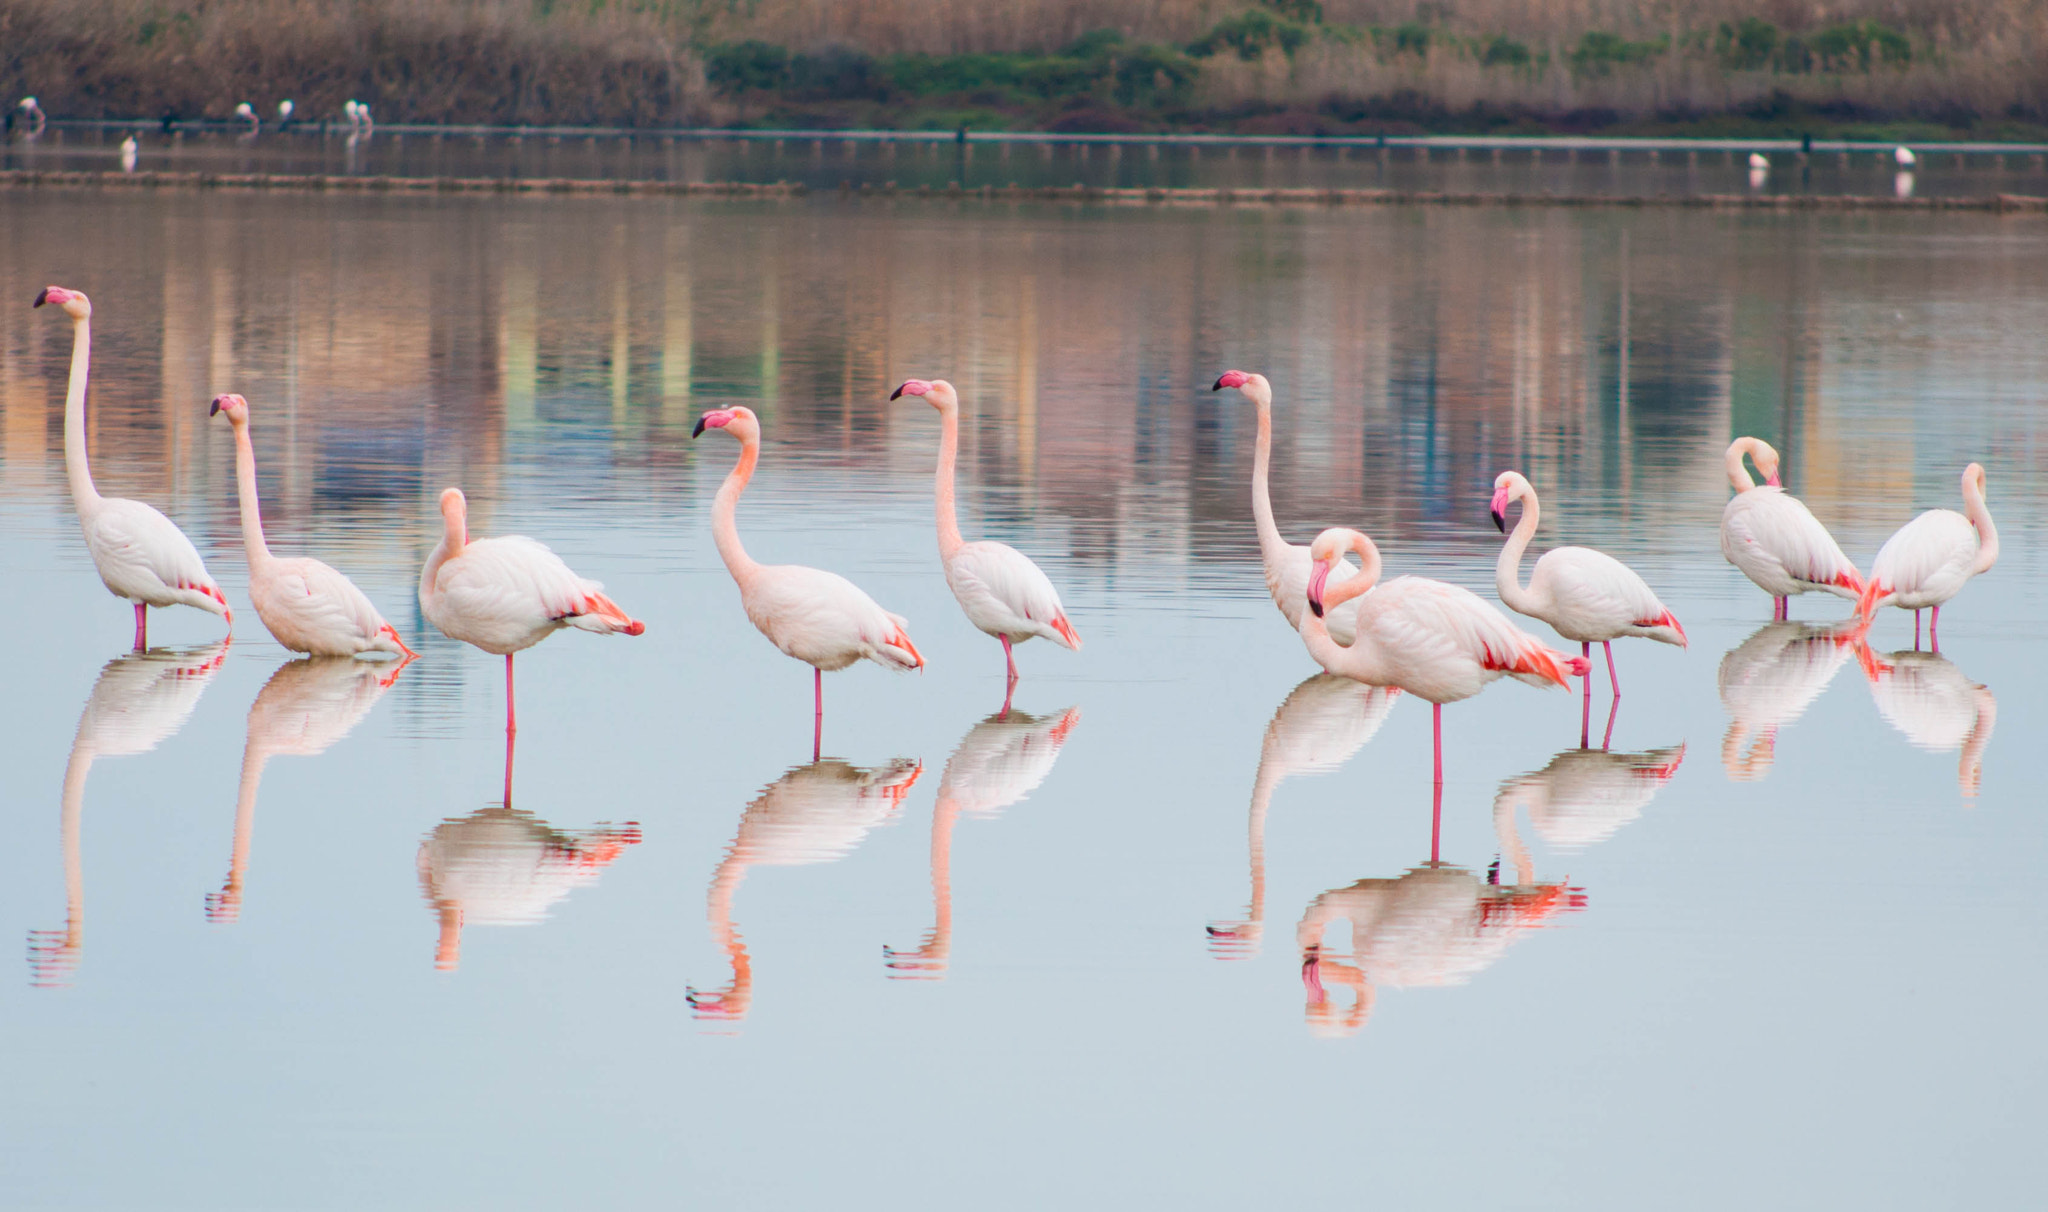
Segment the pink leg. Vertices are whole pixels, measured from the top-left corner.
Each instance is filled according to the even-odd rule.
[[[508,729],[506,741],[506,752],[504,782],[503,803],[506,808],[511,808],[515,731]]]
[[[1619,699],[1618,694],[1611,702],[1609,715],[1603,737],[1602,751],[1610,749],[1613,728],[1618,715]]]
[[[507,728],[508,738],[516,732],[516,716],[513,675],[513,656],[507,653],[505,660],[507,713]]]
[[[1582,658],[1588,662],[1588,672],[1582,679],[1583,686],[1581,748],[1589,747],[1590,721],[1590,642],[1582,642]]]
[[[823,705],[822,704],[822,670],[814,667],[814,743],[813,758],[814,762],[820,759],[821,753]]]
[[[1014,660],[1012,649],[1012,643],[1007,636],[999,636],[1005,655],[1008,681],[1013,687],[1019,676]]]
[[[1919,651],[1921,644],[1922,611],[1916,608],[1914,612],[1915,624],[1914,650]]]
[[[1430,852],[1430,863],[1434,866],[1440,862],[1440,841],[1442,786],[1440,779],[1433,789],[1432,834]]]
[[[139,651],[145,651],[147,647],[146,636],[146,604],[136,602],[134,606],[135,620],[134,650]]]
[[[1939,647],[1938,630],[1940,606],[1936,605],[1932,608],[1929,626],[1929,643],[1930,651],[1939,654]]]
[[[1439,789],[1443,781],[1441,746],[1441,703],[1432,705],[1434,753],[1433,781]]]
[[[1611,647],[1611,641],[1603,641],[1603,648],[1612,686],[1613,696],[1618,699],[1621,693],[1619,688],[1618,677],[1614,664]]]

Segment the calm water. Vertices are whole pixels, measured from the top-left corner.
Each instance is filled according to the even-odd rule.
[[[896,143],[795,138],[774,140],[637,137],[403,135],[380,131],[370,136],[265,131],[253,138],[225,133],[139,134],[139,170],[477,177],[799,182],[820,190],[852,186],[1071,186],[1267,189],[1335,188],[1528,194],[1601,195],[1783,194],[1964,196],[2048,194],[2048,157],[2035,153],[1977,154],[1925,153],[1912,173],[1901,174],[1890,152],[1816,152],[1804,166],[1790,153],[1774,154],[1768,171],[1753,175],[1744,155],[1709,151],[1696,156],[1546,152],[1539,161],[1523,150],[1456,152],[1399,148],[1256,146]],[[0,144],[0,167],[115,171],[123,132],[66,130]]]
[[[0,192],[0,621],[15,638],[0,755],[12,843],[0,858],[0,919],[28,961],[0,986],[0,1187],[14,1208],[741,1206],[1247,1207],[1318,1202],[1356,1182],[1391,1207],[2015,1207],[2035,1188],[2048,916],[2030,881],[2047,837],[2032,754],[2044,726],[2048,229],[2036,218],[1432,211],[1130,211],[873,203],[281,197]],[[1263,594],[1248,507],[1252,410],[1206,387],[1227,366],[1264,370],[1277,384],[1276,510],[1294,538],[1343,522],[1377,534],[1391,565],[1492,591],[1491,478],[1517,466],[1546,494],[1541,537],[1598,544],[1641,570],[1688,626],[1690,651],[1630,642],[1608,753],[1579,751],[1579,700],[1506,682],[1449,709],[1439,866],[1432,868],[1427,709],[1322,679]],[[1780,445],[1789,481],[1862,563],[1917,508],[1957,505],[1961,465],[1984,460],[2006,553],[1944,618],[1942,658],[1911,653],[1911,619],[1889,610],[1862,652],[1830,630],[1848,604],[1803,597],[1789,626],[1717,553],[1722,448],[1741,431]],[[811,762],[810,675],[751,630],[708,539],[708,503],[735,447],[688,434],[700,410],[734,401],[763,412],[768,449],[739,521],[756,556],[831,566],[907,617],[930,666],[921,677],[864,667],[827,678],[826,760]],[[434,634],[412,596],[444,485],[468,490],[475,534],[533,533],[649,623],[639,640],[563,633],[520,658],[521,737],[508,807],[499,662]],[[191,533],[239,612],[231,649],[211,615],[153,611],[151,655],[125,656],[131,615],[97,583],[65,497],[60,426],[71,326],[28,302],[49,281],[88,290],[97,304],[92,436],[101,489],[156,502]],[[227,427],[205,405],[226,389],[250,398],[272,544],[348,570],[424,656],[384,690],[369,669],[291,664],[248,608]],[[936,417],[887,391],[907,375],[951,377],[966,399],[962,494],[969,531],[1015,542],[1061,585],[1086,651],[1024,645],[1015,711],[1003,718],[1001,651],[964,622],[937,572],[929,511]]]

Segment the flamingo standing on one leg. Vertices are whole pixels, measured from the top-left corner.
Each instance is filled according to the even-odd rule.
[[[1256,406],[1257,428],[1252,486],[1252,505],[1268,592],[1292,629],[1299,630],[1306,603],[1305,594],[1310,575],[1309,547],[1287,543],[1277,527],[1270,500],[1269,483],[1272,439],[1272,389],[1267,379],[1259,374],[1230,369],[1217,379],[1211,391],[1235,388]],[[1334,610],[1326,618],[1327,628],[1339,644],[1349,645],[1354,634],[1357,606]],[[1357,571],[1347,560],[1332,568],[1330,582],[1339,584]]]
[[[693,439],[711,428],[727,432],[741,443],[741,456],[715,495],[712,516],[714,543],[738,587],[747,618],[781,651],[814,667],[814,761],[820,748],[822,729],[822,672],[841,670],[864,658],[893,670],[923,668],[924,661],[907,633],[907,620],[882,608],[854,584],[837,574],[798,565],[765,566],[754,561],[743,548],[736,526],[736,506],[758,463],[761,431],[757,415],[742,406],[705,412],[693,431]]]
[[[86,543],[105,586],[116,596],[134,603],[136,651],[147,649],[147,607],[185,604],[219,615],[232,626],[232,612],[192,543],[176,525],[154,508],[138,501],[100,496],[93,482],[88,463],[85,410],[90,363],[90,299],[83,293],[51,285],[38,294],[34,307],[50,303],[61,307],[74,321],[74,341],[65,415],[66,472]]]
[[[1961,481],[1966,513],[1938,509],[1923,512],[1892,535],[1880,550],[1858,604],[1859,613],[1866,622],[1878,607],[1888,604],[1915,612],[1915,650],[1919,645],[1919,610],[1931,606],[1930,642],[1934,651],[1939,652],[1938,628],[1940,607],[1955,596],[1971,578],[1994,567],[1999,555],[1999,538],[1985,499],[1986,475],[1982,465],[1973,462],[1964,470]]]
[[[1727,474],[1736,494],[1725,507],[1719,536],[1724,557],[1774,598],[1774,619],[1789,619],[1789,596],[1819,589],[1856,601],[1863,591],[1864,579],[1830,534],[1801,501],[1785,492],[1778,477],[1779,456],[1773,447],[1757,438],[1739,436],[1728,448],[1725,460]],[[1743,464],[1744,454],[1752,456],[1767,483],[1755,485]]]
[[[353,656],[368,652],[384,652],[410,659],[416,656],[366,597],[347,577],[323,562],[309,558],[278,558],[269,551],[263,531],[247,402],[241,395],[223,394],[213,400],[208,415],[226,413],[235,435],[238,495],[245,549],[250,572],[249,595],[265,627],[287,650],[318,656]]]
[[[601,634],[641,635],[646,628],[602,593],[602,584],[579,577],[545,545],[525,536],[511,535],[471,541],[466,529],[466,499],[460,489],[450,487],[439,498],[445,536],[429,556],[421,576],[419,598],[424,616],[447,636],[505,657],[508,735],[516,732],[512,655],[534,645],[565,626]]]
[[[923,396],[940,414],[942,428],[935,487],[938,544],[947,583],[973,626],[1001,641],[1005,653],[1008,687],[1014,689],[1018,676],[1011,645],[1041,636],[1076,652],[1083,644],[1066,616],[1057,591],[1038,565],[1010,546],[992,541],[965,542],[959,528],[955,503],[955,474],[959,433],[958,395],[949,381],[912,379],[902,383],[890,397],[892,401],[906,395]]]
[[[1383,565],[1376,545],[1364,533],[1334,527],[1321,533],[1311,546],[1311,572],[1306,594],[1308,608],[1299,630],[1312,655],[1328,670],[1367,684],[1398,687],[1433,703],[1434,783],[1442,784],[1441,705],[1470,697],[1503,675],[1540,687],[1554,684],[1568,689],[1568,676],[1586,675],[1588,660],[1554,651],[1513,624],[1504,613],[1463,588],[1435,580],[1405,576],[1374,589]],[[1338,646],[1323,621],[1327,610],[1372,592],[1359,612],[1357,635],[1350,646]],[[1361,556],[1362,572],[1336,586],[1328,585],[1330,572],[1347,549]]]
[[[1637,573],[1618,560],[1591,548],[1571,546],[1552,549],[1537,560],[1526,589],[1519,584],[1520,562],[1539,524],[1540,503],[1531,483],[1518,472],[1506,471],[1498,476],[1489,509],[1497,527],[1505,532],[1505,511],[1515,500],[1522,503],[1521,517],[1497,559],[1496,587],[1501,600],[1516,612],[1548,622],[1562,637],[1582,643],[1582,655],[1590,666],[1590,642],[1602,642],[1614,698],[1621,694],[1611,651],[1612,638],[1640,636],[1686,648],[1685,629]],[[1590,719],[1590,676],[1584,686]],[[1582,747],[1587,742],[1582,721]]]

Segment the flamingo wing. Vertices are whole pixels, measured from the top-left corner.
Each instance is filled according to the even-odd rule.
[[[1460,669],[1474,666],[1487,673],[1504,673],[1535,686],[1564,685],[1568,670],[1561,656],[1515,625],[1504,614],[1465,588],[1425,578],[1399,577],[1374,590],[1372,606],[1361,614],[1361,627],[1369,621],[1381,646],[1397,654],[1401,665],[1431,678],[1455,677]]]
[[[895,669],[919,668],[923,662],[907,634],[907,621],[883,608],[850,581],[834,573],[804,566],[786,565],[760,569],[744,598],[749,619],[785,654],[829,670],[836,670],[864,658]]]
[[[1758,563],[1805,587],[1821,588],[1853,597],[1860,591],[1863,579],[1825,527],[1799,499],[1767,485],[1738,494],[1724,514],[1722,537],[1723,555],[1756,580],[1750,564]]]
[[[989,540],[965,544],[946,565],[947,580],[974,625],[992,634],[1007,634],[1014,639],[1035,634],[1072,649],[1079,649],[1082,643],[1067,619],[1059,595],[1047,576],[1034,562],[1010,546]]]
[[[361,590],[341,572],[311,557],[278,560],[271,576],[251,583],[251,595],[265,624],[281,642],[298,651],[317,651],[339,655],[360,651],[386,627],[385,620]]]
[[[1950,510],[1926,510],[1889,537],[1872,564],[1871,582],[1880,594],[1902,597],[1919,594],[1952,596],[1969,577],[1981,543],[1976,531],[1965,516]]]
[[[525,536],[509,535],[467,543],[459,557],[442,565],[438,579],[447,607],[468,618],[509,627],[542,628],[562,623],[593,631],[639,634],[643,627],[623,614],[602,592],[602,585],[577,575],[546,545]]]
[[[116,595],[160,606],[183,603],[224,614],[227,603],[189,538],[161,512],[140,501],[108,498],[82,522],[87,544],[104,582]]]
[[[1567,638],[1591,640],[1611,638],[1633,628],[1672,626],[1668,609],[1638,574],[1620,561],[1597,550],[1581,547],[1560,547],[1545,554],[1532,570],[1531,591],[1549,595],[1556,616],[1549,620]]]

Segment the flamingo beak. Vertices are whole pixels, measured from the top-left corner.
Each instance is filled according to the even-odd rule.
[[[31,307],[38,308],[50,301],[51,288],[46,287],[37,294]]]
[[[699,437],[706,430],[706,424],[704,419],[700,417],[693,429],[692,434],[693,439]]]
[[[1248,375],[1241,371],[1235,370],[1229,370],[1220,376],[1212,386],[1211,391],[1219,391],[1226,388],[1235,388],[1243,386],[1249,379]]]
[[[890,401],[894,401],[900,398],[904,393],[903,387],[899,385],[888,397]]]
[[[1492,519],[1497,528],[1501,533],[1505,533],[1505,510],[1508,503],[1507,491],[1499,488],[1494,495],[1490,504],[1490,511]]]
[[[1782,487],[1781,480],[1778,472],[1774,469],[1766,478],[1766,485],[1774,487]]]
[[[211,402],[209,410],[209,418],[220,413],[222,397],[217,396]]]
[[[1325,585],[1332,565],[1326,561],[1317,561],[1313,568],[1307,589],[1306,596],[1309,605],[1316,618],[1324,617],[1323,601]]]

